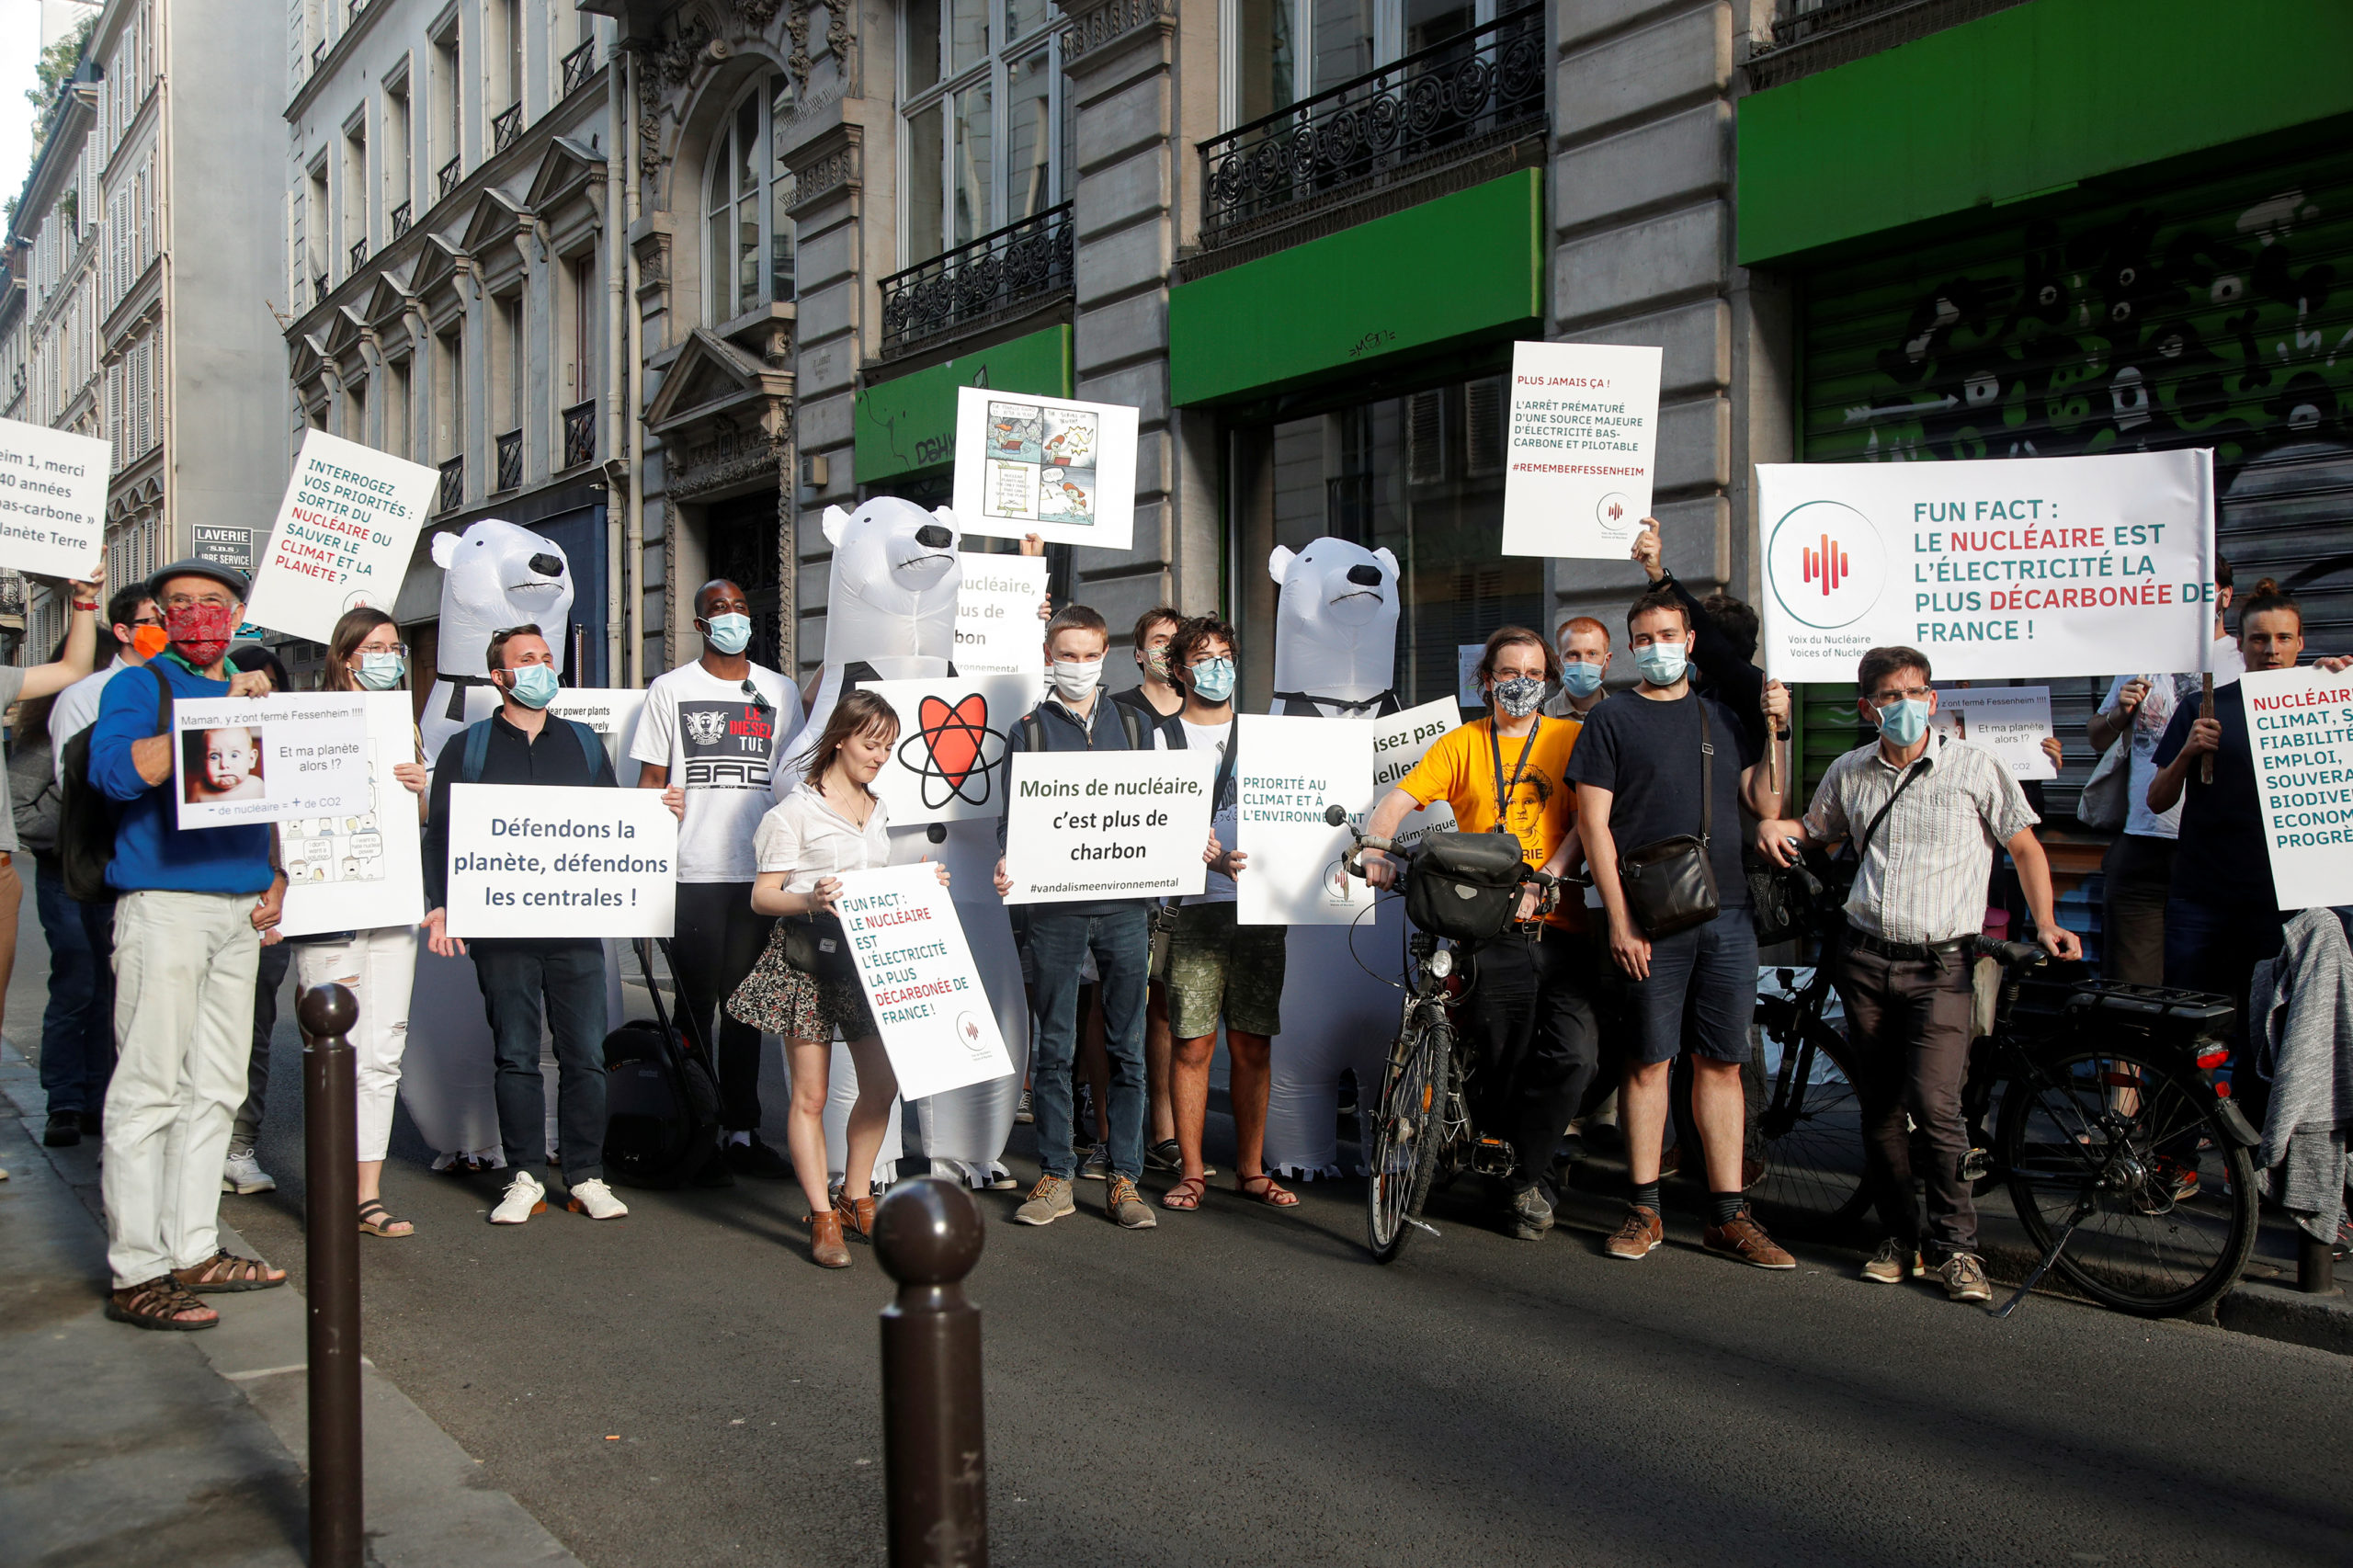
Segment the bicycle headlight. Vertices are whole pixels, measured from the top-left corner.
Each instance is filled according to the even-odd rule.
[[[1426,967],[1430,975],[1440,980],[1448,978],[1454,971],[1454,956],[1451,950],[1442,949],[1432,954],[1427,961]]]

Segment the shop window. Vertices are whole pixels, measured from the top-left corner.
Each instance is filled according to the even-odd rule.
[[[705,185],[706,263],[710,321],[720,324],[770,301],[790,302],[794,297],[794,233],[789,212],[793,192],[793,175],[774,154],[774,126],[792,112],[793,96],[789,77],[778,73],[753,87],[737,101],[713,142]]]
[[[1224,0],[1223,121],[1227,129],[1246,124],[1355,79],[1397,59],[1437,45],[1515,8],[1521,0]]]
[[[1063,85],[1061,33],[1046,28],[1054,13],[1042,0],[905,0],[902,31],[904,177],[904,265],[916,265],[1006,225],[1037,216],[1069,196],[1071,118]]]

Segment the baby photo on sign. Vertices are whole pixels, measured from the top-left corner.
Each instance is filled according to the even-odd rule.
[[[238,726],[184,731],[181,737],[184,753],[182,772],[186,802],[191,805],[266,799],[266,792],[260,726]]]
[[[185,699],[174,707],[176,824],[182,830],[254,824],[332,813],[357,815],[370,809],[364,710],[357,699],[344,694],[285,694],[265,698]]]

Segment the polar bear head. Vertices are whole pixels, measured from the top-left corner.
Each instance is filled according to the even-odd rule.
[[[565,647],[565,631],[575,591],[563,550],[552,540],[515,523],[487,518],[472,523],[461,535],[444,531],[434,536],[431,545],[432,561],[444,569],[436,662],[439,668],[469,675],[482,674],[489,639],[495,631],[525,623],[541,626],[562,668]]]
[[[1395,632],[1399,615],[1398,562],[1388,548],[1370,551],[1349,541],[1324,536],[1297,552],[1278,545],[1269,560],[1269,574],[1279,586],[1275,662],[1275,689],[1361,701],[1389,689],[1393,680]]]
[[[899,497],[875,497],[850,513],[830,506],[823,517],[824,531],[833,549],[827,606],[825,662],[834,667],[861,660],[915,655],[952,659],[955,608],[961,579],[959,524],[948,507],[930,512]]]

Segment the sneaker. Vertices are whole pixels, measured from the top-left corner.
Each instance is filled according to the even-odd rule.
[[[222,1183],[222,1191],[240,1195],[247,1195],[274,1190],[276,1186],[274,1178],[259,1166],[254,1148],[250,1145],[232,1145],[225,1157]]]
[[[1132,1179],[1121,1173],[1108,1176],[1106,1199],[1106,1212],[1124,1229],[1156,1228],[1157,1218],[1141,1198]]]
[[[582,1213],[596,1221],[614,1220],[627,1216],[629,1210],[613,1193],[608,1184],[600,1179],[592,1178],[570,1183],[567,1211]]]
[[[1990,1301],[1992,1291],[1981,1260],[1974,1253],[1956,1252],[1949,1256],[1938,1271],[1950,1300],[1958,1301],[1979,1302]]]
[[[82,1139],[82,1113],[74,1111],[63,1111],[51,1114],[47,1119],[41,1141],[46,1147],[71,1147],[78,1145]]]
[[[1707,1250],[1717,1252],[1761,1268],[1790,1271],[1796,1267],[1795,1257],[1772,1242],[1745,1207],[1733,1220],[1722,1226],[1709,1225],[1702,1232],[1702,1244]]]
[[[506,1187],[500,1200],[489,1213],[490,1223],[517,1225],[547,1209],[544,1186],[528,1170],[517,1168]]]
[[[1885,1241],[1871,1259],[1863,1265],[1860,1276],[1866,1281],[1882,1283],[1900,1283],[1906,1278],[1921,1278],[1928,1271],[1918,1249],[1891,1237]]]
[[[1148,1147],[1143,1156],[1146,1169],[1165,1174],[1181,1174],[1182,1166],[1181,1150],[1176,1141],[1173,1137]]]
[[[1556,1223],[1553,1210],[1540,1188],[1531,1186],[1513,1197],[1510,1207],[1515,1240],[1538,1241]]]
[[[1076,1210],[1073,1184],[1070,1178],[1046,1175],[1033,1187],[1028,1199],[1017,1209],[1015,1219],[1021,1223],[1042,1226]]]
[[[1080,1164],[1078,1175],[1081,1179],[1095,1180],[1106,1180],[1110,1169],[1107,1144],[1098,1142],[1087,1150]]]
[[[745,1143],[738,1143],[730,1139],[723,1148],[723,1159],[726,1167],[732,1174],[773,1179],[792,1178],[794,1172],[791,1165],[754,1133]]]
[[[1628,1215],[1619,1231],[1605,1244],[1606,1255],[1615,1258],[1632,1260],[1643,1258],[1664,1243],[1663,1222],[1658,1212],[1644,1206],[1630,1205]]]
[[[2153,1161],[2152,1180],[2158,1188],[2168,1193],[2175,1203],[2186,1201],[2199,1193],[2200,1185],[2199,1172],[2195,1163],[2160,1155]]]
[[[1035,1120],[1031,1092],[1025,1089],[1020,1096],[1015,1113],[1014,1119],[1017,1124],[1023,1125],[1033,1124]]]

